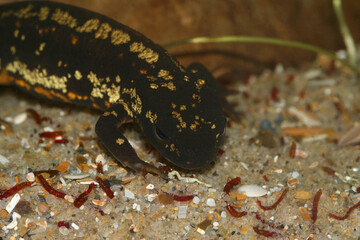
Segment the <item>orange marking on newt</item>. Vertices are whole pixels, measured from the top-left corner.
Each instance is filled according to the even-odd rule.
[[[34,91],[41,95],[42,95],[48,98],[49,99],[53,99],[53,97],[50,92],[43,88],[43,87],[38,86],[34,88]]]
[[[71,44],[72,43],[74,45],[77,43],[78,39],[76,36],[72,36]]]
[[[54,91],[55,90],[52,90],[50,91],[51,95],[52,95],[63,100],[65,102],[70,102],[70,100],[63,95]]]
[[[105,101],[105,106],[108,108],[110,108],[111,104],[107,101]]]
[[[68,92],[68,94],[67,94],[69,98],[69,99],[73,100],[78,96],[76,94],[72,92]]]
[[[95,103],[92,104],[93,108],[100,109],[101,111],[102,108]]]
[[[118,56],[119,59],[123,58],[124,54],[123,53],[119,53]]]
[[[147,74],[147,70],[145,69],[140,69],[140,74]]]
[[[21,23],[18,19],[15,23],[15,25],[18,29],[19,27],[20,29]]]
[[[15,77],[10,76],[6,70],[4,69],[3,69],[0,74],[0,85],[9,85],[13,82],[14,78]]]
[[[24,81],[20,79],[16,79],[18,80],[15,80],[15,84],[20,87],[25,88],[29,91],[31,88],[31,86],[27,83]]]

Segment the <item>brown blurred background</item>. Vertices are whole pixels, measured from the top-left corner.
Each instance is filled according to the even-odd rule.
[[[329,50],[335,50],[344,48],[331,0],[294,0],[290,1],[278,0],[260,0],[254,1],[246,0],[132,0],[58,0],[62,2],[83,7],[106,15],[141,32],[157,43],[161,44],[180,39],[201,36],[241,35],[275,37],[285,39],[300,41],[316,45]],[[185,45],[168,49],[171,54],[177,56],[181,63],[185,66],[194,61],[202,62],[212,71],[223,68],[236,69],[238,76],[244,76],[267,67],[271,67],[280,62],[286,66],[303,64],[310,61],[315,55],[311,52],[284,47],[277,47],[263,44],[225,43],[223,44]],[[360,40],[360,0],[343,0],[343,10],[348,24],[356,42]],[[0,3],[14,2],[14,0],[0,0]]]

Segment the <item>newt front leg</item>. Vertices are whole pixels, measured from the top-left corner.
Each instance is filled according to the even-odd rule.
[[[121,105],[116,105],[103,114],[99,119],[96,124],[95,130],[104,145],[113,156],[117,160],[123,165],[132,169],[139,172],[148,172],[153,173],[165,178],[168,177],[161,170],[152,165],[141,160],[137,155],[133,148],[130,144],[126,138],[120,131],[118,127],[125,123],[130,122],[128,115]]]

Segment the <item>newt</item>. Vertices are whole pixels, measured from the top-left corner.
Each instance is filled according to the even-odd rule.
[[[161,47],[137,31],[103,15],[82,8],[55,2],[35,1],[5,4],[0,6],[0,85],[13,85],[34,96],[56,101],[85,106],[103,111],[96,124],[95,131],[100,140],[113,157],[123,165],[137,171],[144,171],[164,176],[160,169],[140,159],[128,141],[119,129],[120,125],[131,122],[137,123],[148,141],[163,157],[176,166],[187,169],[198,169],[209,165],[216,157],[226,126],[226,113],[235,117],[235,113],[225,97],[228,91],[217,82],[209,71],[202,64],[194,63],[184,68]]]

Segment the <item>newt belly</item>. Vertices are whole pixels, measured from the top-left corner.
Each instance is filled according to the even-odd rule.
[[[13,85],[35,96],[62,102],[72,103],[103,110],[104,114],[99,119],[95,128],[96,133],[113,157],[126,166],[138,171],[147,171],[163,175],[159,169],[141,160],[118,128],[119,124],[134,121],[139,124],[146,138],[167,160],[180,167],[188,169],[202,168],[214,160],[225,128],[226,119],[222,109],[231,112],[229,105],[222,94],[224,90],[203,66],[196,62],[185,69],[174,59],[168,55],[164,49],[136,31],[105,16],[81,8],[53,2],[35,1],[0,5],[0,84]]]

